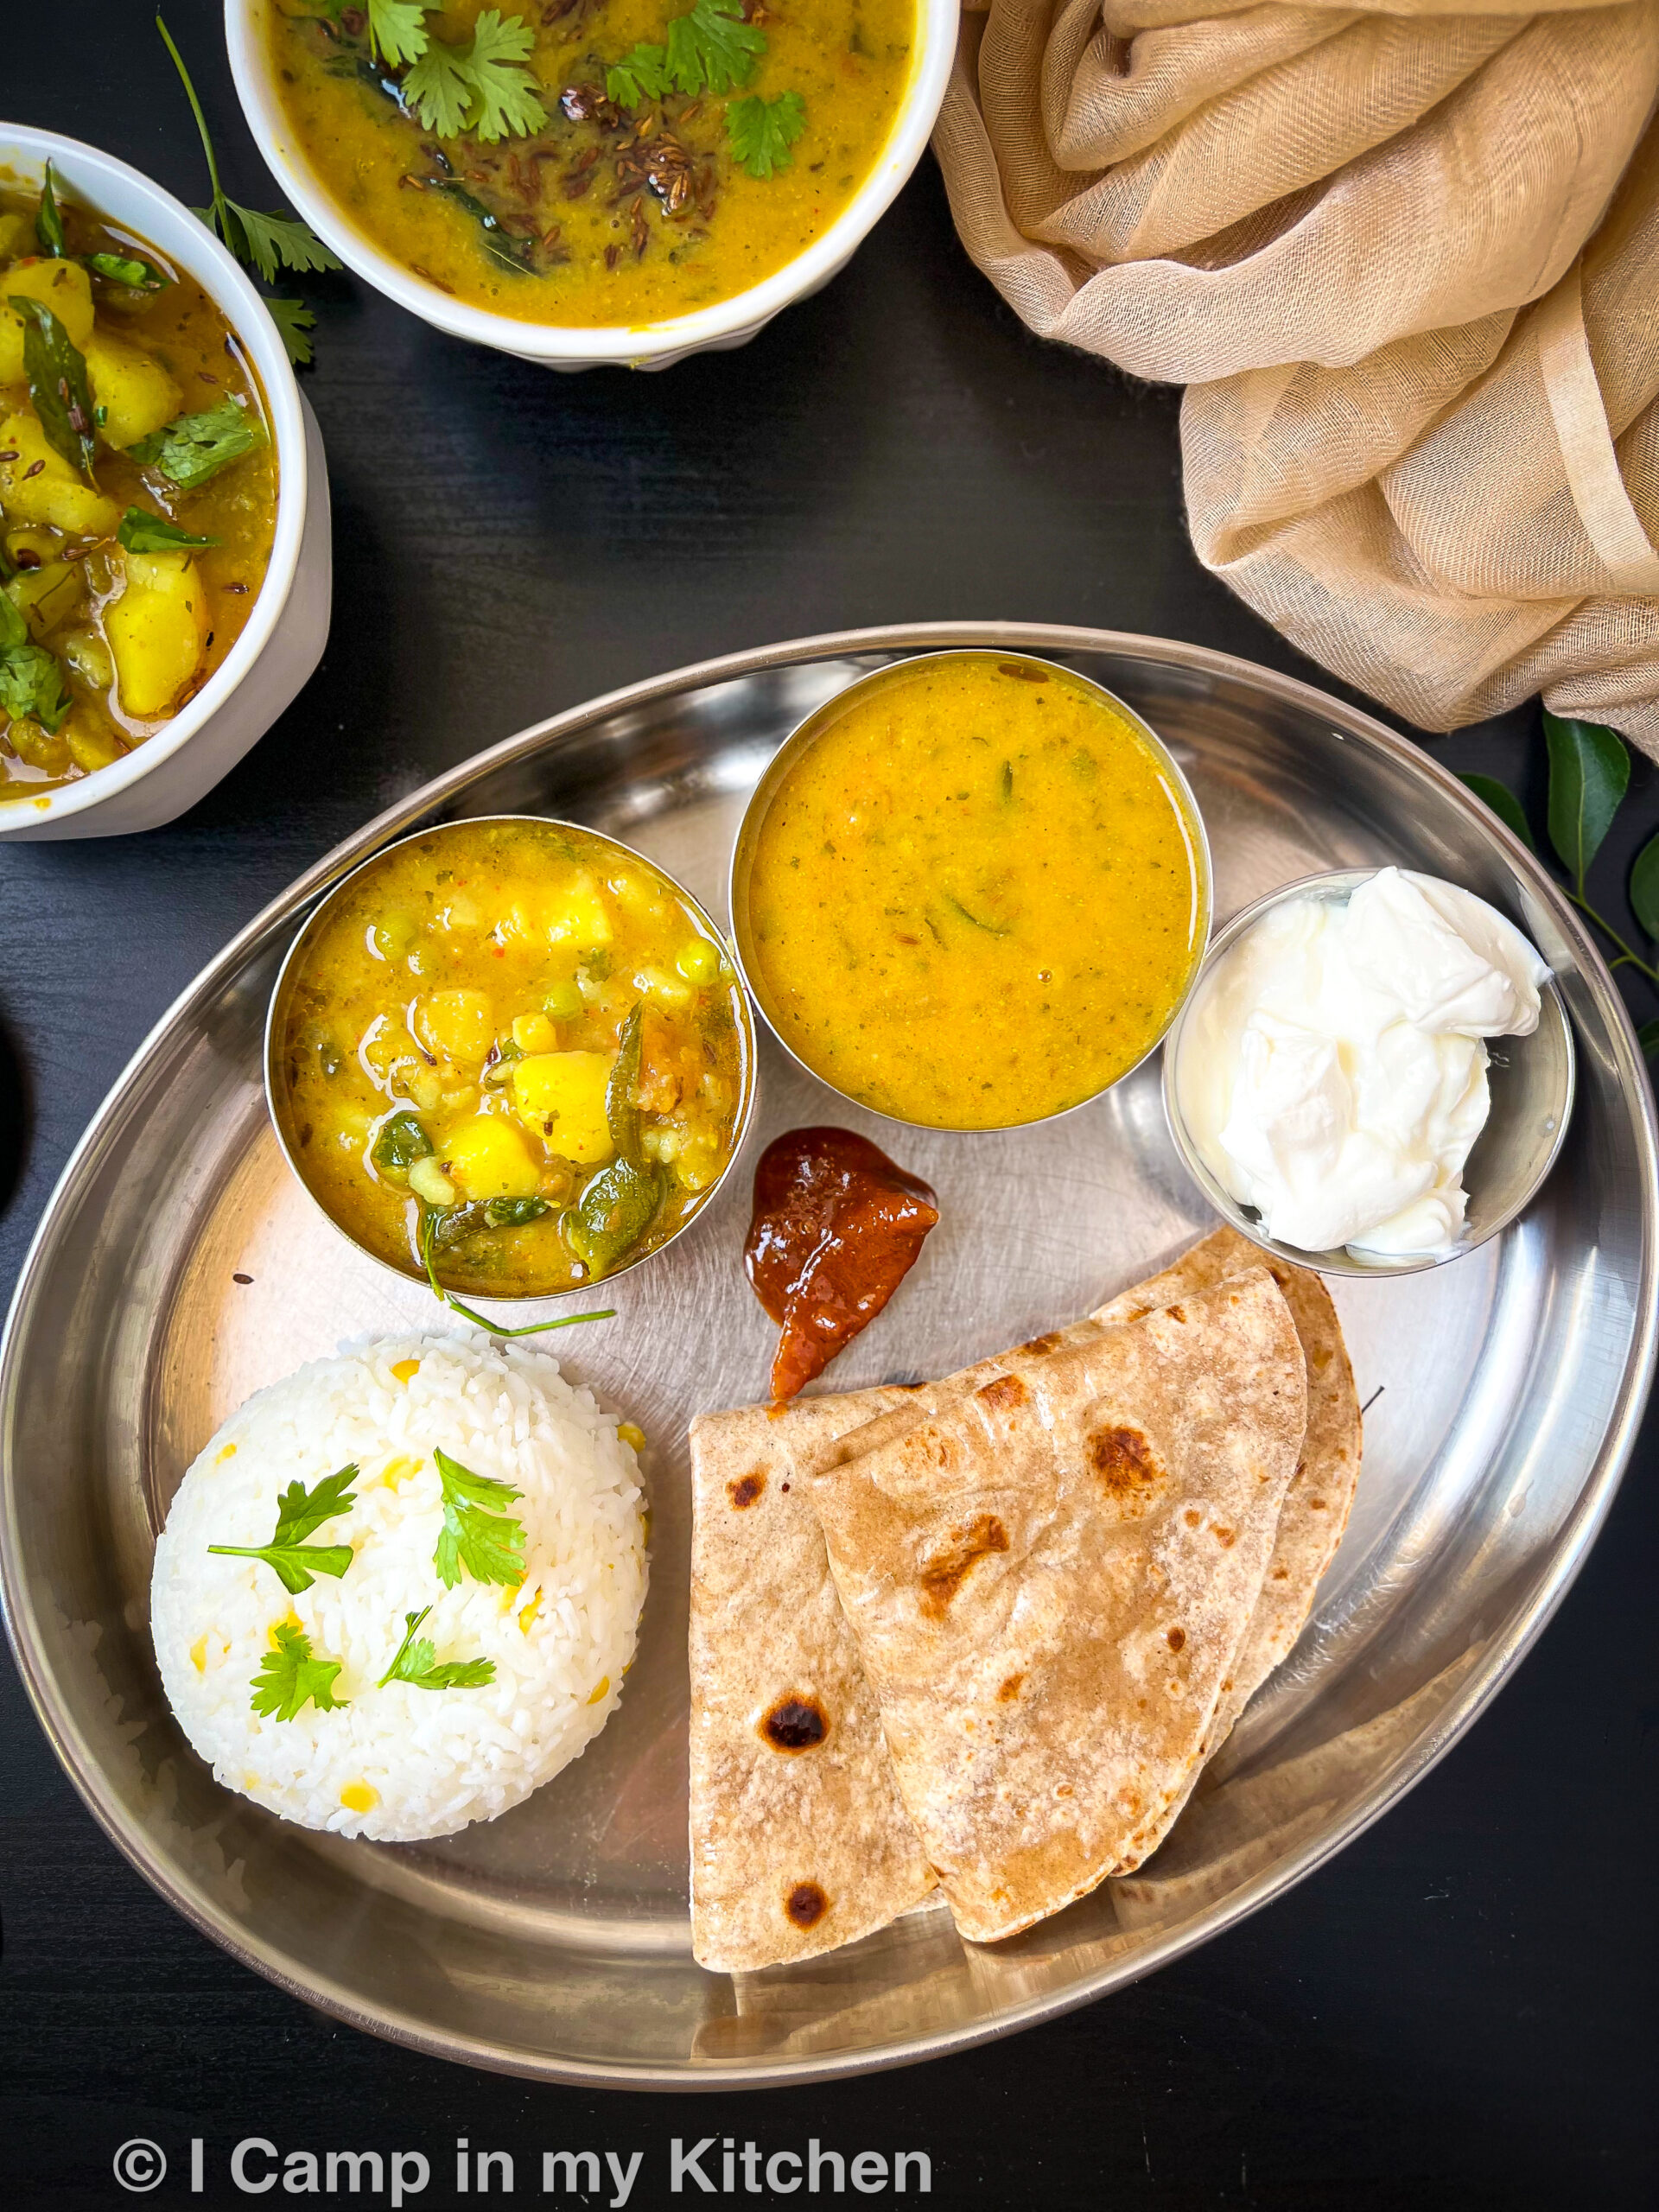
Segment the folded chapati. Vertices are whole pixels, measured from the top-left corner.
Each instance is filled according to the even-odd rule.
[[[1122,1294],[1096,1316],[1103,1323],[1124,1323],[1255,1266],[1266,1265],[1287,1300],[1303,1352],[1307,1382],[1307,1422],[1300,1458],[1281,1506],[1272,1556],[1259,1599],[1233,1658],[1203,1751],[1205,1761],[1218,1750],[1255,1691],[1290,1651],[1310,1612],[1316,1589],[1337,1550],[1353,1502],[1362,1455],[1362,1421],[1351,1370],[1335,1306],[1319,1275],[1268,1256],[1236,1231],[1223,1227],[1192,1248],[1166,1271]],[[1116,1871],[1130,1873],[1155,1849],[1183,1807],[1201,1771],[1201,1764],[1137,1853]]]
[[[1298,1464],[1307,1414],[1303,1355],[1286,1300],[1265,1268],[1255,1268],[1124,1326],[1099,1327],[1056,1348],[1010,1357],[988,1381],[945,1404],[887,1408],[875,1448],[817,1473],[811,1486],[837,1591],[878,1703],[900,1792],[965,1936],[1000,1939],[1059,1909],[1138,1856],[1196,1768],[1271,1560],[1281,1502]]]
[[[735,1972],[809,1958],[881,1927],[934,1887],[934,1878],[899,1794],[875,1706],[830,1578],[820,1528],[798,1461],[836,1434],[904,1402],[905,1392],[893,1388],[798,1401],[774,1419],[761,1407],[700,1416],[690,1427],[693,1503],[690,1643],[691,1701],[690,1783],[692,1936],[695,1958],[707,1968]]]

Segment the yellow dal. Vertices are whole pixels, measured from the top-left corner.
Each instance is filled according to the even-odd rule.
[[[669,21],[687,11],[690,0],[599,0],[544,22],[543,6],[499,0],[504,17],[521,16],[537,33],[531,63],[550,118],[543,131],[485,148],[468,137],[444,144],[463,182],[514,225],[543,238],[556,225],[566,262],[541,274],[504,270],[485,249],[477,221],[441,194],[407,188],[404,175],[427,169],[420,128],[355,73],[337,73],[345,58],[298,0],[281,0],[270,16],[272,56],[284,113],[317,177],[358,226],[392,257],[470,305],[525,321],[585,327],[658,323],[737,296],[798,257],[842,212],[889,137],[909,78],[915,34],[914,0],[806,0],[758,23],[769,42],[749,81],[728,99],[799,92],[807,119],[787,167],[760,180],[738,168],[726,148],[726,96],[704,95],[698,113],[679,122],[689,104],[677,95],[633,113],[668,118],[690,147],[714,151],[719,179],[716,203],[706,222],[691,209],[670,219],[649,190],[641,195],[648,245],[635,256],[631,201],[613,207],[615,140],[590,123],[571,124],[558,110],[560,91],[575,83],[603,88],[606,66],[621,60],[637,43],[662,44]],[[434,34],[453,43],[469,35],[485,0],[454,0],[426,20]],[[594,183],[578,198],[566,197],[563,181],[578,157],[600,146]],[[528,200],[517,189],[521,178],[535,180]]]
[[[755,838],[747,894],[758,995],[785,1043],[827,1082],[878,1112],[936,1127],[988,1129],[1040,1119],[1091,1096],[1134,1066],[1165,1030],[1198,961],[1204,906],[1185,813],[1155,753],[1133,724],[1087,688],[1052,671],[1043,683],[1021,678],[1033,665],[976,653],[922,662],[856,700],[808,746],[779,785]]]

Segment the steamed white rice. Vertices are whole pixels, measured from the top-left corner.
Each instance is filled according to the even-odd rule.
[[[152,1632],[164,1689],[187,1736],[221,1782],[294,1822],[346,1835],[404,1841],[442,1835],[514,1807],[581,1753],[616,1709],[635,1644],[646,1578],[642,1497],[633,1452],[588,1393],[566,1383],[551,1357],[468,1332],[405,1336],[350,1346],[256,1394],[219,1432],[186,1472],[157,1546],[152,1584]],[[439,1446],[472,1472],[508,1482],[524,1494],[507,1510],[524,1524],[524,1582],[515,1591],[462,1578],[446,1591],[433,1565],[443,1515],[434,1451]],[[351,1543],[356,1557],[346,1573],[291,1596],[267,1563],[213,1555],[210,1544],[269,1545],[282,1491],[297,1477],[307,1487],[355,1462],[355,1503],[305,1539],[313,1545]],[[318,1657],[343,1662],[332,1690],[345,1705],[278,1721],[251,1710],[252,1682],[280,1623],[297,1621]],[[429,1690],[398,1680],[378,1688],[405,1634],[405,1614],[431,1605],[417,1633],[435,1644],[436,1660],[490,1658],[496,1676],[483,1688]]]

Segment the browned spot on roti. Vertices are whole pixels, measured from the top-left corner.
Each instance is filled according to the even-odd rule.
[[[746,1510],[756,1501],[766,1487],[766,1476],[764,1471],[757,1470],[728,1483],[727,1488],[733,1509],[740,1510]]]
[[[1188,1509],[1184,1516],[1185,1525],[1192,1529],[1199,1526],[1201,1517],[1199,1512],[1194,1509]]]
[[[1017,1376],[1007,1375],[996,1377],[978,1389],[976,1396],[988,1408],[997,1411],[1012,1411],[1025,1404],[1030,1395],[1026,1385]]]
[[[1007,1535],[1000,1520],[991,1514],[981,1514],[966,1530],[953,1529],[950,1546],[923,1567],[920,1577],[923,1611],[931,1618],[942,1618],[975,1562],[990,1554],[1007,1551]]]
[[[829,1908],[829,1899],[821,1887],[812,1881],[797,1883],[790,1891],[785,1903],[785,1912],[794,1925],[804,1931],[811,1929],[822,1918]]]
[[[1089,1440],[1090,1460],[1109,1497],[1126,1511],[1135,1513],[1144,1510],[1164,1471],[1146,1435],[1135,1427],[1112,1426],[1096,1432]]]
[[[1015,1673],[1006,1679],[1000,1687],[997,1695],[1000,1701],[1011,1701],[1017,1697],[1025,1678],[1024,1673]]]
[[[1319,1497],[1315,1497],[1309,1501],[1310,1510],[1322,1511],[1326,1510],[1326,1501]]]
[[[1168,1319],[1178,1323],[1184,1323],[1186,1318],[1184,1308],[1179,1304],[1173,1304],[1166,1310]]]
[[[924,1426],[902,1441],[899,1447],[902,1456],[912,1460],[919,1460],[924,1465],[947,1471],[955,1465],[957,1454],[952,1440],[932,1427]]]
[[[1168,1630],[1166,1633],[1166,1641],[1172,1651],[1178,1652],[1183,1648],[1185,1641],[1185,1633],[1182,1628],[1176,1626]]]
[[[823,1740],[829,1728],[823,1708],[816,1699],[791,1694],[776,1702],[760,1723],[760,1732],[775,1750],[796,1754],[814,1748]]]
[[[1230,1528],[1217,1526],[1213,1532],[1217,1541],[1224,1548],[1231,1547],[1236,1541],[1236,1531]]]
[[[1018,1348],[1020,1354],[1036,1357],[1046,1355],[1057,1348],[1061,1341],[1058,1333],[1050,1332],[1039,1336],[1021,1345]]]

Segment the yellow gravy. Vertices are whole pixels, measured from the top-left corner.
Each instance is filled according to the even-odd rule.
[[[1092,689],[1045,664],[976,652],[918,660],[864,690],[808,745],[782,779],[746,847],[752,981],[766,1014],[790,1049],[830,1084],[876,1111],[928,1126],[981,1130],[1036,1121],[1090,1097],[1132,1068],[1164,1033],[1199,960],[1207,903],[1194,827],[1159,757],[1135,726]]]
[[[410,111],[409,66],[389,66],[372,50],[365,11],[350,6],[331,14],[316,0],[271,0],[268,32],[275,76],[288,121],[319,181],[368,237],[418,275],[472,306],[531,322],[585,327],[657,323],[735,296],[799,256],[839,215],[872,168],[892,130],[911,70],[915,0],[803,0],[779,13],[746,0],[748,27],[765,39],[744,82],[692,97],[672,87],[624,107],[607,93],[608,72],[641,47],[666,53],[671,24],[688,13],[689,0],[503,0],[499,13],[534,34],[526,67],[548,120],[487,143],[474,130],[442,139]],[[767,175],[752,175],[734,150],[731,118],[740,102],[798,98],[801,128]],[[429,38],[462,49],[481,11],[480,0],[452,0],[424,18]]]

